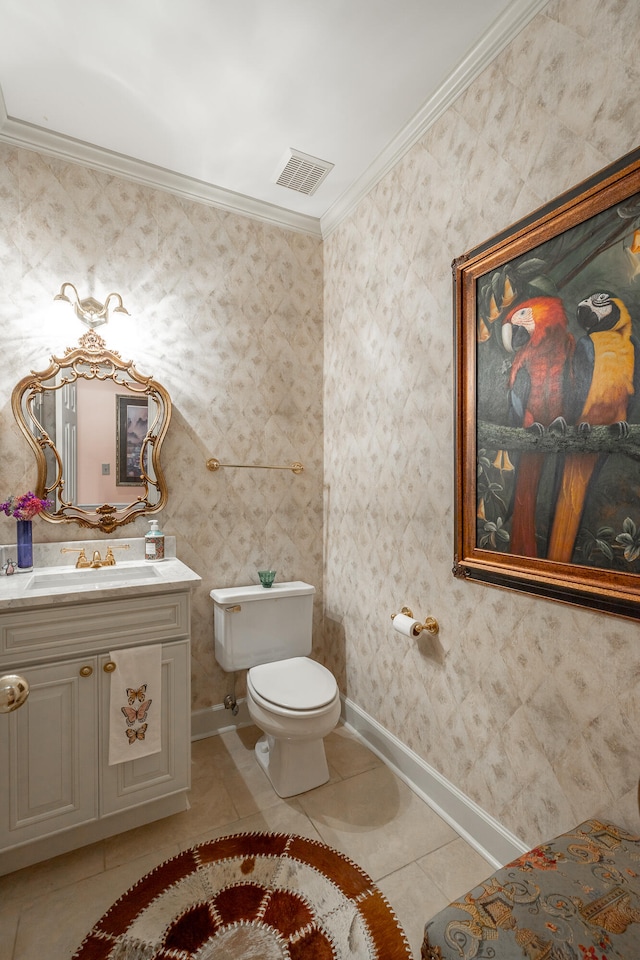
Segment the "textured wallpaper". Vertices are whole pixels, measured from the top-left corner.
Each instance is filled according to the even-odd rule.
[[[102,329],[108,344],[166,385],[175,405],[164,458],[170,495],[161,526],[177,536],[179,556],[204,578],[193,599],[193,709],[221,703],[229,681],[213,661],[211,587],[256,581],[256,568],[273,564],[282,579],[303,578],[319,587],[314,652],[336,671],[342,691],[525,842],[533,843],[600,812],[638,829],[640,630],[634,623],[453,579],[453,370],[451,260],[638,145],[637,0],[553,0],[403,158],[323,245],[318,241],[71,164],[0,145],[0,312],[4,345],[0,355],[0,492],[28,489],[35,479],[32,455],[13,421],[9,396],[16,380],[76,342],[84,327],[51,301],[63,281],[73,281],[84,296],[120,291],[133,317]],[[409,640],[392,632],[390,615],[405,604],[440,621],[440,636]],[[305,472],[205,470],[211,456],[234,463],[305,463]],[[36,540],[87,538],[90,532],[36,522]],[[120,531],[122,537],[145,534],[142,519]]]
[[[563,0],[549,3],[325,242],[325,539],[326,655],[347,695],[521,839],[529,844],[556,834],[593,814],[611,815],[635,830],[639,828],[637,791],[640,762],[640,630],[636,623],[453,579],[453,358],[451,261],[638,145],[638,7],[635,0]],[[410,640],[391,631],[390,616],[406,603],[418,617],[435,616],[440,624],[440,636]]]
[[[258,583],[257,568],[277,568],[279,579],[304,579],[318,587],[316,643],[321,642],[322,552],[322,250],[320,241],[74,165],[0,144],[0,310],[3,348],[0,352],[0,488],[1,496],[30,489],[35,481],[35,459],[15,424],[11,408],[13,384],[32,369],[44,370],[52,353],[62,354],[86,330],[68,306],[52,303],[63,281],[73,281],[82,297],[93,295],[102,302],[113,289],[121,294],[132,317],[114,319],[98,329],[108,345],[166,386],[173,400],[173,417],[162,453],[170,499],[159,517],[164,533],[177,535],[178,555],[204,579],[193,595],[193,709],[221,703],[229,682],[213,657],[213,587]],[[285,464],[299,459],[306,469],[298,477],[289,471],[227,470],[211,473],[204,466],[210,456],[229,463]],[[35,520],[34,540],[86,539],[93,534],[74,525],[53,525]],[[143,536],[149,525],[143,518],[119,530],[118,537]],[[0,543],[12,542],[14,523],[0,517]]]

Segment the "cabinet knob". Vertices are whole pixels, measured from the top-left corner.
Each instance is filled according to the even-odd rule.
[[[103,670],[107,673],[111,673],[115,671],[117,667],[116,663],[112,661],[107,661],[103,666]]]
[[[8,674],[0,677],[0,713],[7,713],[15,710],[22,706],[29,696],[29,683],[25,678],[19,675]]]
[[[79,672],[80,676],[84,677],[88,677],[92,675],[93,671],[93,667],[89,665],[86,665],[81,668]]]

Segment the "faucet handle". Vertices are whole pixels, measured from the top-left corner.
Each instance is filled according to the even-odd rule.
[[[118,549],[127,550],[131,547],[128,543],[124,544],[116,544],[108,546],[103,565],[110,565],[108,566],[116,565],[116,561],[112,550]]]
[[[77,552],[78,556],[75,566],[78,568],[85,568],[91,565],[86,556],[84,547],[80,548],[69,548],[63,547],[60,552],[63,554]]]

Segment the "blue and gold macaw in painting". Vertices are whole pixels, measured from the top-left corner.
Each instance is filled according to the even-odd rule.
[[[588,432],[594,425],[613,425],[622,436],[629,432],[627,420],[632,402],[640,386],[640,345],[632,333],[632,319],[623,301],[610,292],[596,292],[579,303],[577,310],[577,320],[586,333],[577,343],[573,360],[573,379],[574,395],[572,408],[566,417],[568,422],[579,424],[579,432]],[[571,562],[591,480],[607,455],[597,453],[567,454],[560,485],[546,558],[558,562]]]

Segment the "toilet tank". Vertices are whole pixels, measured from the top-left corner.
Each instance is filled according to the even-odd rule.
[[[229,672],[268,662],[307,655],[311,652],[314,586],[300,581],[274,584],[270,589],[258,585],[215,589],[210,592],[214,605],[215,658],[223,669]]]

